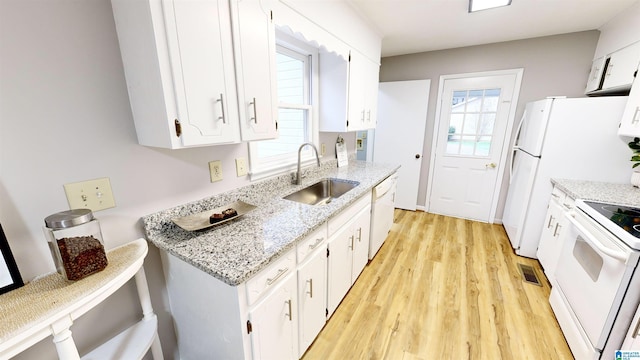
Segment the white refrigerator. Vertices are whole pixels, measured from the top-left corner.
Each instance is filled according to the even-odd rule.
[[[625,142],[617,136],[617,130],[628,97],[623,96],[575,98],[549,98],[527,104],[523,117],[519,124],[510,165],[511,175],[503,217],[503,225],[516,254],[537,259],[536,253],[552,189],[551,178],[558,178],[619,183],[629,183],[632,170],[630,161],[631,153]]]

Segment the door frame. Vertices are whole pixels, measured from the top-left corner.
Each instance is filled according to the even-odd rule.
[[[491,209],[488,221],[490,223],[494,223],[505,171],[506,167],[506,162],[511,144],[516,112],[518,104],[524,68],[515,68],[503,70],[445,75],[441,75],[439,80],[438,91],[430,156],[429,173],[427,181],[427,187],[425,203],[426,211],[430,212],[430,200],[432,192],[432,186],[435,168],[435,159],[439,130],[441,123],[441,116],[444,86],[446,80],[493,76],[510,75],[515,75],[516,79],[514,87],[514,92],[511,101],[512,106],[509,111],[507,126],[505,134],[505,140],[502,147],[501,152],[497,178],[492,199]]]

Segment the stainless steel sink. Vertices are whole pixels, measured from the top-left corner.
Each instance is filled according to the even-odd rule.
[[[360,182],[334,178],[326,178],[284,197],[285,199],[311,205],[325,204],[329,203],[334,199],[338,198],[355,187],[359,185]]]

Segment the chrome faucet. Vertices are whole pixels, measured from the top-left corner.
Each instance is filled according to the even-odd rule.
[[[301,164],[301,151],[304,146],[308,145],[312,147],[315,152],[318,167],[320,167],[320,162],[318,152],[316,146],[312,143],[304,143],[299,147],[298,152],[297,172],[295,173],[295,177],[294,181],[296,185],[300,185],[302,183]]]

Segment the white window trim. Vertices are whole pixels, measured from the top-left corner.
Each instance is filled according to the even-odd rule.
[[[309,79],[310,83],[310,105],[291,104],[279,103],[279,107],[286,108],[309,110],[308,114],[311,118],[309,122],[311,126],[311,141],[320,151],[319,144],[319,108],[318,85],[319,81],[318,68],[318,49],[280,31],[276,31],[277,43],[280,47],[304,54],[311,57],[311,70]],[[282,158],[278,160],[278,165],[268,164],[257,164],[255,155],[251,155],[257,153],[257,142],[249,142],[250,178],[253,181],[284,174],[283,173],[296,171],[297,167],[297,153],[286,155]],[[312,164],[315,160],[315,155],[309,147],[305,147],[301,153],[301,166],[306,166]]]

